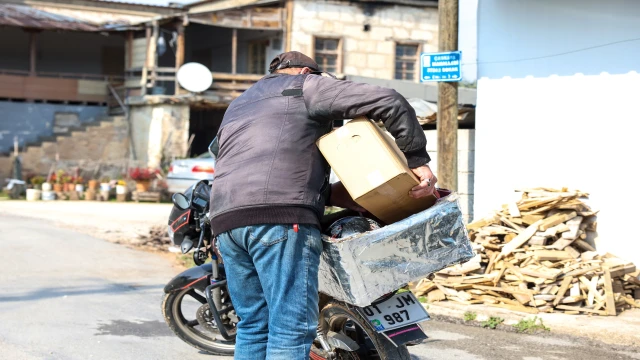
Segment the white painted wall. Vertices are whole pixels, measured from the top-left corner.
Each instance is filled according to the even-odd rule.
[[[619,42],[640,37],[640,2],[612,0],[606,2],[593,0],[482,0],[479,5],[478,26],[479,73],[476,124],[475,217],[481,217],[511,198],[515,188],[531,186],[571,187],[590,192],[592,205],[601,211],[598,217],[600,235],[596,244],[599,250],[607,251],[640,264],[640,243],[634,230],[638,220],[635,205],[640,203],[635,159],[640,153],[639,129],[640,115],[635,109],[640,97],[640,40]],[[584,50],[579,50],[615,42],[620,43]]]
[[[474,218],[474,197],[475,159],[475,130],[471,129],[458,129],[458,169],[457,173],[458,179],[458,187],[457,192],[460,198],[460,206],[464,221],[467,222]],[[427,150],[431,159],[429,165],[437,178],[438,160],[437,146],[438,142],[437,130],[426,130],[425,133],[427,140]]]
[[[468,82],[475,82],[477,78],[477,16],[478,0],[459,0],[459,36],[458,47],[462,53],[462,66],[461,68],[463,81]]]

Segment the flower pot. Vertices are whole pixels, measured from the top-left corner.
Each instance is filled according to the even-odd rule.
[[[127,193],[127,187],[124,185],[116,185],[116,194],[122,195]]]
[[[75,191],[75,184],[71,183],[67,183],[66,185],[65,183],[65,191],[70,192]]]
[[[45,191],[51,191],[52,189],[52,185],[53,184],[49,183],[46,182],[42,184],[42,190]]]
[[[82,184],[76,184],[75,187],[75,191],[78,192],[83,192],[84,190],[84,185]]]
[[[110,184],[108,183],[101,183],[100,186],[100,191],[103,192],[109,192],[111,188]]]
[[[56,196],[55,192],[51,191],[42,191],[42,200],[48,201],[55,200]]]
[[[89,190],[97,190],[98,188],[99,182],[96,180],[89,180],[88,185]]]
[[[62,192],[63,190],[63,184],[61,184],[55,183],[57,184],[53,184],[53,191],[56,192]]]
[[[26,200],[29,201],[35,201],[40,200],[42,195],[42,191],[37,189],[27,189],[26,192]]]
[[[92,201],[96,200],[96,192],[94,190],[90,190],[86,192],[85,193],[85,200]]]
[[[147,192],[149,189],[150,185],[150,181],[148,180],[138,180],[140,181],[136,181],[136,191],[141,192]]]

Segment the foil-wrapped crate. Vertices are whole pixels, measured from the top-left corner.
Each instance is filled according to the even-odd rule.
[[[430,208],[400,221],[379,229],[337,240],[324,236],[324,249],[319,270],[319,291],[337,299],[358,306],[367,306],[380,297],[402,287],[411,282],[425,277],[448,266],[467,261],[474,255],[460,209],[457,194],[451,194],[441,199]]]

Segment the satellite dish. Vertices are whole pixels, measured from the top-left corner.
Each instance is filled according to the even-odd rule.
[[[202,92],[210,88],[212,84],[212,75],[210,70],[205,66],[199,63],[192,62],[182,65],[179,69],[176,75],[179,84],[188,91],[196,93]]]

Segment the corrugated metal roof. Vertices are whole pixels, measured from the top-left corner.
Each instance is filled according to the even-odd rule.
[[[140,5],[158,7],[171,7],[182,6],[191,3],[195,2],[197,0],[92,0],[94,1],[112,3],[121,3],[133,5]]]
[[[38,8],[24,5],[6,4],[0,4],[0,26],[10,26],[48,30],[58,30],[87,31],[89,32],[105,30],[114,27],[114,25],[125,25],[130,23],[132,19],[125,17],[113,16],[105,13],[97,14],[86,12],[80,13],[72,11],[65,12],[59,8],[48,10],[45,8]]]

